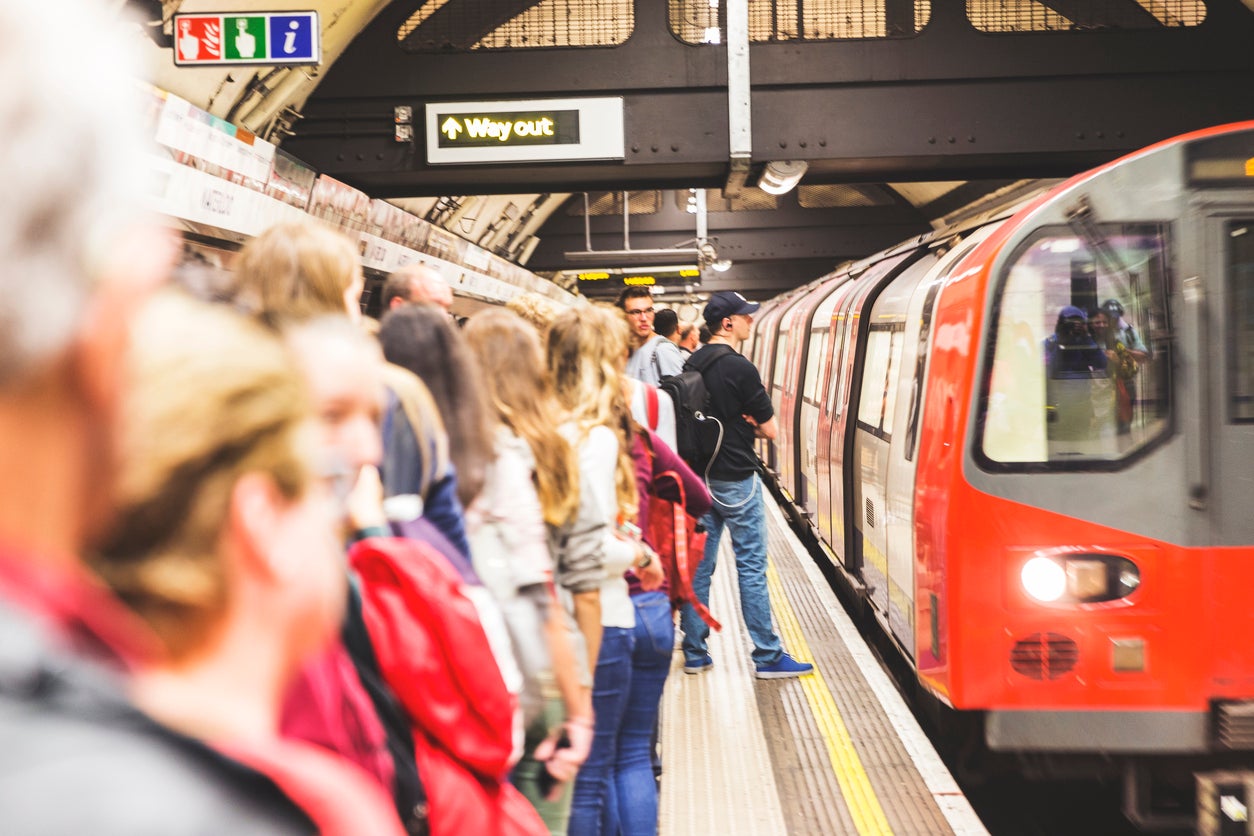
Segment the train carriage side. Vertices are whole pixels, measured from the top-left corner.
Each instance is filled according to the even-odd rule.
[[[778,327],[782,318],[804,295],[808,285],[780,298],[778,305],[761,318],[759,328],[761,347],[761,361],[758,366],[762,381],[774,408],[778,412],[780,402],[777,391],[782,384],[786,363],[786,352],[781,351],[781,340],[786,340],[787,333]],[[768,471],[778,473],[778,449],[776,441],[762,439],[758,441],[758,452]]]
[[[850,445],[846,443],[850,404],[857,402],[857,373],[861,368],[867,337],[867,319],[862,312],[906,261],[915,255],[915,250],[907,249],[880,258],[867,265],[862,273],[840,287],[840,297],[831,320],[829,342],[832,359],[828,391],[821,403],[817,423],[816,451],[826,459],[827,479],[819,481],[819,517],[817,526],[821,537],[845,571],[860,585],[861,569],[861,553],[852,540],[852,532],[847,523],[846,497],[852,497],[852,483],[847,463],[851,460]]]
[[[994,223],[934,239],[878,294],[870,311],[865,360],[857,374],[860,384],[856,415],[851,473],[854,485],[852,512],[855,548],[859,549],[866,592],[884,628],[908,656],[915,657],[916,589],[913,524],[913,494],[918,461],[916,446],[926,378],[927,348],[933,335],[932,318],[937,298],[951,267],[995,229]],[[924,622],[930,621],[933,612],[930,597],[917,608]]]
[[[1254,122],[1170,140],[1063,184],[1004,224],[956,266],[937,299],[918,444],[919,471],[914,489],[916,586],[937,600],[918,626],[920,679],[956,708],[983,711],[985,740],[992,750],[1033,754],[1047,770],[1055,755],[1094,755],[1093,762],[1123,770],[1126,787],[1139,786],[1145,771],[1177,765],[1168,755],[1220,762],[1223,753],[1249,761],[1254,744],[1254,613],[1246,593],[1254,584],[1254,516],[1247,508],[1254,449]]]
[[[823,393],[827,392],[829,376],[832,372],[831,322],[837,306],[844,297],[851,275],[847,270],[838,276],[832,289],[815,309],[808,322],[809,338],[801,394],[800,413],[798,423],[798,454],[799,464],[798,487],[799,505],[807,520],[814,526],[819,519],[820,509],[820,479],[828,479],[830,466],[819,449],[821,442],[818,431]]]

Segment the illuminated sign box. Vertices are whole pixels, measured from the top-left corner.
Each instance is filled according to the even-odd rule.
[[[442,103],[426,105],[427,163],[432,164],[457,164],[622,159],[625,155],[623,100],[617,97],[595,98]]]
[[[231,65],[296,65],[321,63],[320,27],[318,13],[313,11],[246,13],[237,12],[180,14],[174,16],[174,61],[177,66]]]

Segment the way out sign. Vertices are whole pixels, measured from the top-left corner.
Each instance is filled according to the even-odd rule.
[[[454,164],[624,159],[623,102],[621,98],[552,99],[476,102],[458,102],[426,105],[427,163],[432,164]]]
[[[206,13],[174,15],[174,61],[180,66],[223,65],[284,65],[317,64],[321,59],[320,27],[318,13],[314,11],[267,13]]]

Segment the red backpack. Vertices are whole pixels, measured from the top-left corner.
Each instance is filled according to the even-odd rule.
[[[432,836],[474,833],[504,836],[544,836],[549,832],[531,805],[507,780],[514,745],[513,728],[517,698],[507,689],[474,602],[465,593],[466,582],[444,557],[423,543],[399,538],[371,538],[353,545],[349,561],[361,580],[364,619],[384,678],[412,719],[417,768],[429,798],[429,825]]]
[[[651,491],[649,499],[648,531],[644,532],[644,538],[659,556],[669,583],[669,591],[672,607],[677,609],[684,603],[690,603],[702,619],[714,630],[721,630],[721,625],[698,599],[692,587],[692,574],[704,553],[706,533],[697,520],[685,512],[686,498],[682,477],[674,471],[666,471],[653,477],[653,481],[669,478],[675,482],[680,498],[678,504],[662,498]],[[646,401],[650,430],[654,430],[657,424],[658,408],[657,390],[646,384]],[[647,437],[644,446],[652,462],[654,453]]]

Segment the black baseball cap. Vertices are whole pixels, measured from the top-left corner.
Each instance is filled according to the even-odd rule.
[[[760,309],[760,303],[750,302],[740,293],[731,291],[719,291],[712,294],[705,307],[703,314],[703,318],[713,331],[717,329],[723,319],[735,315],[746,315],[755,313]]]

